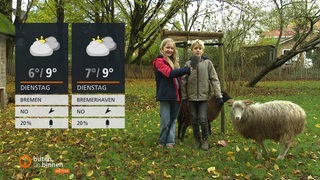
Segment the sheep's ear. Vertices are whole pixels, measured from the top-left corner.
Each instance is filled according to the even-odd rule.
[[[228,104],[228,106],[232,106],[235,101],[234,99],[230,99],[226,101]]]
[[[243,102],[246,106],[250,105],[254,103],[254,101],[250,100],[243,100]]]

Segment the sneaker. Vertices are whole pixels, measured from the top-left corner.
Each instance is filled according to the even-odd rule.
[[[175,147],[171,144],[167,144],[166,147],[168,148],[172,148]]]
[[[165,147],[161,144],[158,144],[157,147],[158,148],[162,148]]]

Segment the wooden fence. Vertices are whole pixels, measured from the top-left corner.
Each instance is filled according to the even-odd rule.
[[[266,75],[262,80],[275,80],[273,81],[282,80],[312,80],[317,79],[315,80],[320,80],[320,68],[319,64],[312,67],[313,68],[293,67],[282,67],[275,70]],[[232,81],[236,80],[247,81],[251,78],[257,75],[262,69],[262,67],[255,67],[247,68],[249,67],[241,68],[230,68],[226,67],[225,73],[226,81]],[[126,78],[133,79],[147,79],[154,78],[154,73],[153,69],[151,65],[126,65]]]
[[[263,80],[304,80],[313,79],[320,80],[320,65],[317,64],[310,68],[307,69],[302,67],[289,67],[279,68],[266,75]],[[154,71],[152,65],[141,65],[125,64],[125,77],[131,79],[150,79],[154,78]],[[241,77],[241,80],[247,81],[261,71],[262,67],[254,67],[249,69],[247,68],[239,68],[233,69],[235,68],[229,69],[231,68],[226,67],[225,73],[226,81],[232,81],[236,79],[233,77]],[[14,61],[7,61],[7,75],[15,76]]]

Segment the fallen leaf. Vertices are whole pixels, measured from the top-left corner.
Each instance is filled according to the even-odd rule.
[[[273,152],[277,152],[279,150],[272,148],[271,151]]]
[[[64,155],[68,154],[68,152],[69,151],[65,150],[63,151],[62,152],[63,156]]]
[[[315,126],[316,128],[320,128],[320,124],[316,124]]]
[[[231,156],[235,154],[234,152],[230,151],[228,151],[227,154],[229,156]]]
[[[307,177],[307,180],[315,180],[315,178],[310,175]]]
[[[297,176],[301,176],[301,171],[299,170],[295,170],[294,169],[293,174]]]
[[[214,174],[212,176],[213,178],[217,178],[220,177],[220,173],[218,171],[217,172],[215,167],[214,167],[209,167],[207,170],[209,174]]]
[[[277,171],[280,169],[278,165],[276,164],[274,164],[274,169]]]
[[[155,172],[153,171],[147,171],[147,173],[151,175],[151,174],[155,174]]]
[[[224,147],[227,146],[228,142],[227,144],[227,141],[223,140],[220,140],[216,143],[219,145]]]
[[[235,161],[235,156],[230,156],[225,159],[228,161]]]
[[[215,167],[209,167],[207,170],[209,174],[213,174],[211,173],[215,172],[216,168],[215,170]]]
[[[20,173],[16,175],[16,179],[24,179],[24,175]]]
[[[237,145],[236,148],[236,152],[240,152],[240,149]]]
[[[166,173],[168,172],[164,171],[163,174],[164,177],[167,178],[171,178],[172,176]]]
[[[86,173],[87,178],[88,177],[92,176],[94,172],[92,171],[94,170],[90,170],[90,171]]]
[[[266,161],[265,163],[265,167],[269,169],[273,166],[274,166],[273,162],[271,161]]]

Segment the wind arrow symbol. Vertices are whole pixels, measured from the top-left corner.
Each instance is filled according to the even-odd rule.
[[[49,114],[55,111],[54,109],[53,111],[52,107],[49,111]]]
[[[108,113],[112,111],[108,108],[107,109],[105,112],[106,115]]]

